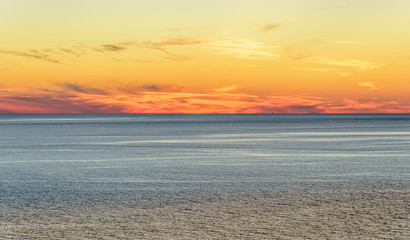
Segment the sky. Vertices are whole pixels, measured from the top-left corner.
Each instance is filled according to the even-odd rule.
[[[0,113],[403,113],[410,112],[410,2],[405,0],[143,0],[0,0]]]

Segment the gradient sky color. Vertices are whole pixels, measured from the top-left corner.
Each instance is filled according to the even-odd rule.
[[[45,0],[2,0],[0,6],[0,113],[272,113],[399,113],[410,112],[410,1],[406,0],[202,0],[76,0],[65,1]]]

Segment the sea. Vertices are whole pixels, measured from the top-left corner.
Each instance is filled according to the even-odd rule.
[[[27,238],[38,239],[49,237],[64,239],[76,236],[83,239],[132,239],[138,231],[141,239],[186,239],[183,231],[170,237],[161,233],[165,228],[147,230],[148,225],[152,227],[150,212],[146,213],[144,220],[137,226],[119,229],[114,212],[145,211],[172,208],[176,211],[182,211],[193,204],[204,206],[244,198],[248,199],[291,192],[328,191],[332,189],[349,189],[349,191],[370,192],[378,186],[404,192],[405,200],[408,196],[410,177],[410,114],[0,114],[0,239],[11,239]],[[107,235],[98,235],[113,224],[117,227]],[[399,235],[404,233],[409,234],[406,226]],[[408,208],[402,210],[408,219]],[[110,213],[112,218],[101,221]],[[161,218],[161,213],[157,212],[157,217]]]

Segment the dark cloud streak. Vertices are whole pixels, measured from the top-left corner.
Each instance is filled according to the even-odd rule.
[[[92,87],[84,86],[78,84],[66,82],[65,83],[57,84],[67,90],[80,93],[88,94],[107,95],[108,93],[106,91]]]
[[[86,50],[82,49],[72,48],[73,49],[67,48],[60,48],[59,50],[64,53],[66,53],[72,55],[76,57],[81,57],[81,56],[86,54],[87,53]]]
[[[61,63],[59,60],[52,58],[49,54],[44,51],[38,50],[20,51],[16,51],[0,50],[0,53],[17,56],[23,57],[32,58],[49,62],[56,63]],[[51,51],[46,51],[46,52],[50,52]]]
[[[210,42],[207,40],[188,38],[177,38],[173,39],[168,39],[161,41],[148,41],[140,43],[134,42],[133,41],[129,42],[107,43],[96,46],[91,46],[81,43],[67,47],[39,49],[34,49],[25,51],[17,50],[0,50],[0,54],[4,54],[40,60],[52,63],[60,64],[63,62],[59,59],[69,56],[73,56],[78,58],[92,52],[97,52],[107,54],[122,53],[133,48],[146,48],[159,51],[165,54],[165,59],[176,61],[186,61],[196,59],[194,57],[175,54],[168,51],[167,47],[171,46],[194,45],[198,45]],[[115,61],[130,62],[157,62],[156,60],[132,59],[128,58],[124,59],[121,58],[116,54]],[[5,65],[5,63],[0,61],[0,65]]]
[[[172,85],[151,84],[146,84],[142,85],[136,85],[134,86],[130,85],[119,87],[116,89],[119,91],[130,94],[137,95],[141,94],[144,92],[181,92],[184,88],[184,86]]]
[[[152,49],[157,50],[167,55],[168,55],[168,59],[175,60],[190,60],[194,59],[194,58],[187,56],[181,56],[170,53],[166,48],[170,46],[194,45],[199,45],[204,44],[209,42],[209,40],[198,39],[186,38],[177,38],[175,39],[169,39],[162,41],[157,42],[149,41],[140,44],[141,47],[149,48]]]
[[[110,51],[121,51],[126,49],[128,49],[122,46],[110,44],[105,44],[101,46],[105,49],[103,50]]]
[[[86,100],[80,100],[82,99],[74,100],[65,98],[60,96],[58,97],[51,95],[40,94],[36,96],[18,97],[14,96],[10,97],[0,97],[0,102],[2,102],[2,108],[0,108],[0,113],[119,113],[124,112],[125,109],[121,106],[111,106],[106,104],[92,103]]]

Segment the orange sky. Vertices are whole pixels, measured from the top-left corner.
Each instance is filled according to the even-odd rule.
[[[374,112],[397,113],[410,112],[410,14],[410,2],[406,0],[343,0],[300,0],[290,1],[268,0],[135,0],[79,0],[64,1],[42,0],[7,0],[0,3],[0,113],[253,113],[365,113]]]

